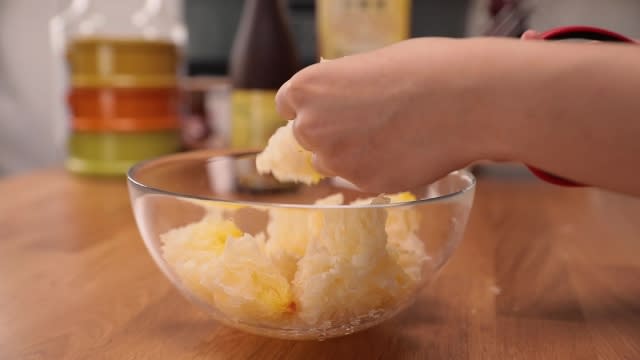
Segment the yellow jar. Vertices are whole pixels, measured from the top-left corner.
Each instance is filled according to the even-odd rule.
[[[69,69],[71,73],[71,86],[78,87],[173,87],[177,84],[177,72],[180,62],[177,46],[171,42],[136,38],[87,37],[75,39],[70,43],[67,54]]]

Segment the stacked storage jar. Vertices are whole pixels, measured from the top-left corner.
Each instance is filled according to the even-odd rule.
[[[157,156],[178,151],[180,146],[180,117],[182,111],[179,90],[179,71],[181,67],[180,45],[172,36],[171,28],[176,24],[166,23],[166,17],[161,17],[165,22],[167,36],[162,36],[157,32],[145,31],[151,28],[157,30],[158,24],[150,21],[165,10],[159,1],[144,1],[140,10],[131,17],[131,12],[118,13],[109,0],[95,1],[74,18],[77,25],[70,27],[78,30],[68,35],[64,50],[68,74],[67,98],[69,125],[67,168],[76,173],[99,175],[122,175],[136,162]],[[113,29],[106,31],[107,27],[83,32],[83,24],[95,22],[96,14],[100,15],[104,23],[113,20],[114,25],[120,23],[114,18],[119,15],[124,19],[133,19],[125,32]]]

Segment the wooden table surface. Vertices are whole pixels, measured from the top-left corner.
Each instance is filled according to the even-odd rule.
[[[640,359],[640,200],[588,189],[562,189],[530,180],[481,179],[465,240],[430,291],[415,305],[388,323],[352,336],[319,342],[295,342],[255,337],[217,324],[179,295],[150,260],[135,227],[124,181],[76,178],[60,170],[49,170],[1,180],[0,190],[0,359],[270,359],[274,358],[333,359]]]

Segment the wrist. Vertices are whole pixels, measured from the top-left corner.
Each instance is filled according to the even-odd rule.
[[[538,57],[541,48],[532,49],[537,45],[516,40],[502,39],[474,38],[466,40],[465,51],[469,62],[473,61],[473,65],[463,72],[468,78],[468,86],[460,97],[470,104],[467,115],[470,135],[474,144],[473,153],[476,160],[483,159],[497,161],[523,161],[532,139],[539,130],[539,120],[547,118],[553,110],[548,105],[545,88],[548,84],[548,74],[553,72],[553,64]],[[552,68],[547,70],[549,64]]]
[[[465,128],[461,134],[469,162],[480,160],[509,161],[518,159],[518,133],[522,130],[520,122],[514,118],[518,115],[518,100],[527,94],[516,95],[522,91],[522,85],[512,79],[507,78],[512,75],[508,65],[512,63],[510,49],[516,41],[481,38],[463,39],[457,48],[458,53],[453,56],[457,60],[450,64],[449,77],[459,79],[451,84],[457,87],[454,99],[459,110],[455,112],[463,121],[461,125]]]

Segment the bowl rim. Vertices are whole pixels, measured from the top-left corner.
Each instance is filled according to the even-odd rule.
[[[441,195],[425,198],[419,198],[415,200],[391,203],[375,204],[361,204],[353,205],[349,204],[335,205],[299,204],[252,201],[244,200],[233,200],[189,194],[161,189],[144,183],[136,178],[136,173],[145,167],[154,163],[158,163],[196,157],[204,156],[208,159],[217,158],[235,158],[254,155],[260,152],[256,150],[235,150],[213,149],[205,149],[183,152],[151,158],[134,164],[127,172],[127,182],[135,187],[144,191],[186,199],[221,203],[226,204],[262,208],[282,208],[315,210],[322,209],[362,209],[385,208],[403,207],[442,202],[457,198],[475,189],[477,182],[476,177],[467,169],[455,170],[430,184],[433,184],[447,177],[458,174],[462,177],[466,177],[470,180],[468,184],[459,190]],[[378,196],[390,195],[386,193]]]

